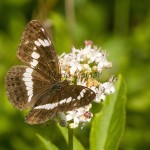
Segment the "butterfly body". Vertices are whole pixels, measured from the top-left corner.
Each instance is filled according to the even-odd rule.
[[[69,85],[69,81],[65,80],[62,82],[60,81],[52,85],[50,89],[53,91],[56,90],[61,90],[62,87],[67,86]]]
[[[30,124],[38,124],[43,123],[51,119],[59,112],[64,112],[72,110],[81,107],[85,106],[92,102],[96,95],[92,90],[86,87],[79,85],[71,85],[69,81],[66,80],[62,81],[61,76],[59,63],[58,58],[53,45],[46,31],[43,27],[40,22],[36,20],[32,20],[26,27],[24,32],[17,52],[17,56],[22,62],[26,64],[26,66],[13,66],[8,72],[6,78],[6,90],[9,101],[16,107],[21,110],[27,109],[31,109],[29,113],[26,117],[26,122]]]

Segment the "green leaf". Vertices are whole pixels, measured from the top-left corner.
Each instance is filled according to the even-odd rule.
[[[84,150],[84,147],[83,146],[78,139],[74,136],[73,139],[73,150]],[[66,142],[68,143],[68,129],[60,126],[58,126],[61,132],[64,137]]]
[[[44,145],[46,150],[58,150],[58,149],[54,144],[49,141],[48,141],[41,136],[42,135],[37,134],[36,135],[41,141]]]
[[[90,136],[90,150],[117,150],[118,148],[119,143],[123,134],[125,126],[125,117],[126,97],[126,90],[125,83],[122,79],[121,74],[116,84],[116,89],[115,93],[108,97],[104,103],[104,105],[101,112],[97,113],[94,118],[92,124],[92,126]]]

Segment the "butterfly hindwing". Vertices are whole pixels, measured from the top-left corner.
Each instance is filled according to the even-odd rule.
[[[61,102],[61,105],[59,105],[59,109],[60,111],[64,111],[64,112],[73,110],[78,108],[83,107],[87,105],[92,102],[96,95],[95,94],[92,90],[86,87],[78,85],[68,85],[63,87],[61,93],[61,97],[59,101],[60,104]]]
[[[44,79],[40,74],[31,68],[24,66],[14,66],[8,71],[5,81],[6,79],[6,89],[8,97],[11,103],[16,107],[21,110],[24,109],[33,107],[36,101],[35,97],[41,92],[45,89],[49,87],[49,81]]]
[[[57,115],[57,112],[65,112],[69,111],[88,105],[95,97],[95,93],[90,89],[83,86],[77,85],[67,85],[69,86],[65,86],[59,91],[60,90],[52,91],[50,90],[48,91],[44,94],[39,97],[39,99],[35,105],[36,105],[29,113],[26,118],[26,122],[30,124],[38,124],[43,123],[51,119]]]
[[[41,74],[44,78],[49,80],[52,83],[56,81],[56,80],[60,80],[60,73],[58,61],[58,58],[51,40],[50,39],[46,31],[38,20],[31,20],[26,27],[24,32],[22,36],[21,42],[18,49],[17,55],[20,60],[29,66],[34,69]]]

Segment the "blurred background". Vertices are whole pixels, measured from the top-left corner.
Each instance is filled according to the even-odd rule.
[[[29,150],[33,149],[38,150],[45,149],[35,134],[38,133],[56,144],[61,149],[66,149],[66,145],[64,140],[58,129],[53,123],[48,126],[29,126],[24,121],[24,113],[17,110],[9,103],[5,93],[4,80],[6,73],[10,67],[17,64],[21,64],[16,57],[16,51],[24,28],[31,19],[38,19],[43,22],[43,23],[48,30],[53,41],[57,52],[59,55],[63,52],[69,52],[73,45],[77,48],[84,47],[84,40],[92,40],[94,44],[99,46],[106,50],[108,54],[108,58],[113,64],[112,70],[107,70],[103,73],[106,77],[112,74],[117,76],[120,72],[126,81],[127,85],[127,95],[128,99],[126,108],[127,112],[126,121],[126,127],[125,132],[119,147],[120,150],[150,150],[150,67],[150,0],[73,0],[8,0],[0,0],[0,150]],[[90,129],[90,125],[88,125],[81,131],[80,129],[76,130],[76,136],[86,148],[88,150],[88,138]]]

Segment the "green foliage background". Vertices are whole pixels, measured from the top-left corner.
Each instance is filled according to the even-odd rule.
[[[104,80],[111,74],[117,75],[121,72],[127,83],[127,95],[128,99],[126,108],[127,112],[125,132],[119,147],[120,150],[150,150],[150,74],[150,1],[148,0],[99,0],[74,0],[74,5],[73,10],[68,9],[69,1],[57,0],[6,0],[1,0],[0,3],[0,150],[29,150],[33,149],[38,150],[44,149],[43,145],[39,141],[35,133],[37,133],[52,141],[54,143],[61,149],[67,149],[67,146],[63,137],[60,133],[59,128],[53,124],[49,126],[29,126],[23,121],[24,114],[15,109],[8,101],[5,93],[4,80],[6,74],[9,68],[12,66],[20,63],[16,57],[16,51],[25,25],[32,19],[40,19],[44,23],[46,18],[48,21],[48,26],[51,31],[51,35],[58,54],[70,51],[72,45],[79,48],[83,45],[84,40],[89,39],[93,41],[95,45],[101,46],[104,49],[106,49],[109,56],[109,60],[112,61],[113,65],[112,69],[104,72]],[[75,131],[76,136],[88,150],[89,144],[89,136],[90,124],[82,130],[79,129]],[[71,12],[74,12],[74,18],[70,18]]]

